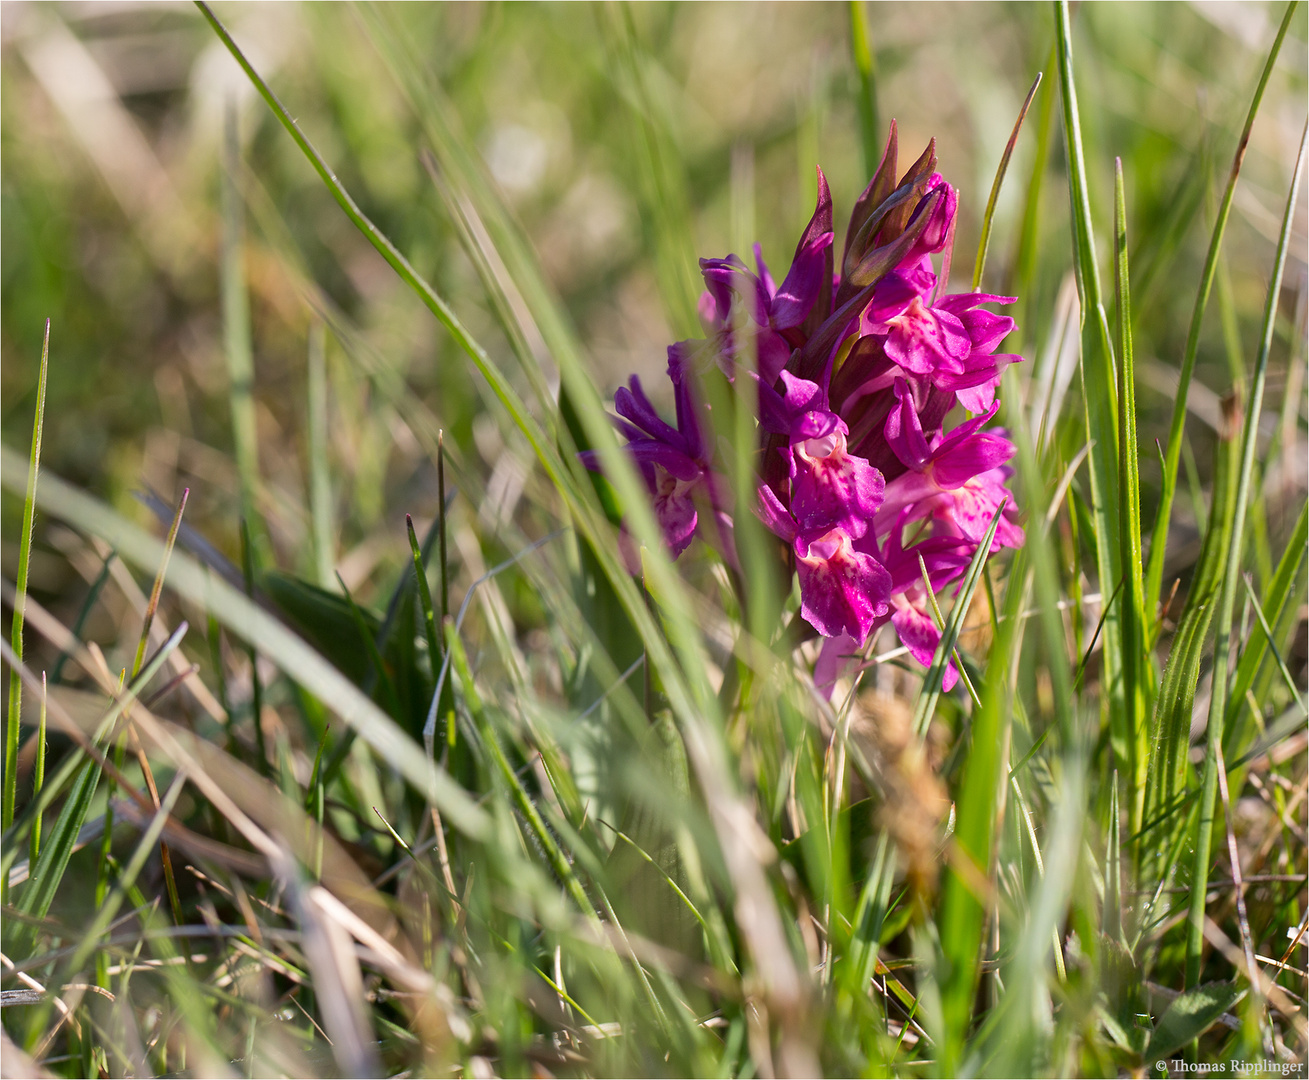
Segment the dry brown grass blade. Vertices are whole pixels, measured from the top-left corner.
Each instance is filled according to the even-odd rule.
[[[314,892],[303,885],[299,867],[283,853],[274,862],[275,873],[286,894],[295,919],[301,930],[300,945],[312,973],[317,1007],[342,1076],[371,1077],[380,1075],[380,1064],[373,1046],[374,1038],[364,1000],[362,975],[349,934],[341,924],[323,911]]]

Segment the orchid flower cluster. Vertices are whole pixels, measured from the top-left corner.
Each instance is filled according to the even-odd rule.
[[[815,674],[818,685],[829,689],[874,632],[889,621],[912,657],[930,666],[941,637],[930,608],[931,596],[962,576],[999,512],[991,550],[1020,546],[1024,537],[1007,483],[1014,447],[998,429],[982,430],[998,409],[996,393],[1004,367],[1022,357],[994,352],[1015,324],[984,306],[1012,304],[1015,298],[979,293],[945,294],[957,207],[956,193],[937,172],[934,140],[897,183],[897,131],[893,122],[883,161],[853,209],[839,267],[835,266],[832,200],[820,168],[816,208],[779,286],[755,246],[753,271],[737,256],[699,260],[706,287],[699,306],[706,337],[669,346],[668,367],[676,407],[676,426],[660,418],[635,375],[615,396],[617,423],[650,491],[657,521],[675,558],[699,535],[735,567],[730,486],[715,456],[720,453],[703,384],[718,371],[736,388],[748,377],[758,393],[736,396],[755,404],[759,444],[756,515],[781,542],[799,583],[801,617],[825,639]],[[970,415],[947,431],[944,423],[957,405]],[[947,691],[958,678],[952,662],[943,675]]]

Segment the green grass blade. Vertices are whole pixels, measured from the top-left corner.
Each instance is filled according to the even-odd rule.
[[[1245,643],[1233,678],[1226,724],[1228,741],[1224,746],[1224,755],[1230,761],[1239,756],[1240,751],[1231,741],[1236,717],[1243,709],[1247,692],[1251,690],[1270,650],[1275,650],[1279,640],[1285,643],[1293,631],[1298,616],[1291,601],[1295,594],[1295,584],[1300,578],[1306,555],[1306,543],[1309,538],[1309,505],[1302,505],[1287,547],[1266,590],[1262,607],[1264,614],[1271,616],[1272,636],[1255,634]]]
[[[1213,475],[1213,498],[1203,544],[1164,667],[1151,722],[1145,821],[1157,823],[1143,827],[1138,838],[1138,866],[1144,869],[1140,854],[1147,850],[1161,851],[1169,846],[1166,836],[1151,835],[1157,824],[1172,829],[1179,823],[1164,814],[1184,793],[1193,707],[1202,664],[1207,655],[1206,643],[1213,620],[1224,559],[1230,541],[1239,461],[1239,415],[1219,435]],[[1156,866],[1160,879],[1173,873],[1169,863]]]
[[[1264,392],[1285,263],[1289,247],[1309,128],[1306,124],[1295,163],[1265,305],[1260,347],[1256,360],[1242,436],[1240,471],[1233,514],[1232,534],[1227,551],[1217,613],[1214,666],[1207,731],[1207,743],[1187,926],[1186,986],[1191,987],[1199,981],[1210,856],[1221,753],[1228,700],[1228,669],[1235,604],[1241,572],[1246,509],[1249,503]]]
[[[1144,594],[1150,606],[1159,602],[1172,504],[1176,488],[1189,389],[1195,363],[1205,308],[1219,262],[1219,255],[1239,175],[1245,156],[1256,115],[1298,2],[1290,0],[1254,93],[1237,147],[1210,241],[1188,332],[1171,419],[1161,486],[1160,501],[1152,534]]]
[[[19,911],[38,918],[44,917],[63,879],[79,831],[84,823],[105,765],[102,759],[85,762],[64,805],[48,840],[31,866],[30,876],[16,905]],[[117,699],[100,722],[90,741],[90,746],[97,746],[120,717],[124,714],[181,641],[187,630],[186,624],[182,623],[141,672]],[[38,813],[46,801],[57,794],[66,778],[77,766],[77,755],[69,758],[51,784],[42,790],[45,797],[34,800]]]
[[[1047,85],[1036,121],[1036,145],[1024,200],[1020,229],[1014,246],[1015,250],[1004,292],[1019,297],[1015,313],[1023,342],[1036,340],[1032,327],[1028,325],[1035,314],[1035,296],[1041,220],[1043,180],[1049,164],[1051,146],[1054,140],[1055,98],[1054,87]],[[1052,43],[1045,70],[1053,68],[1057,62],[1057,43]]]
[[[410,544],[424,624],[425,634],[429,649],[429,657],[433,673],[438,670],[443,654],[440,647],[430,587],[428,582],[421,548],[411,516],[406,514],[407,533]]]
[[[1122,918],[1122,884],[1120,842],[1119,836],[1120,832],[1119,778],[1118,771],[1114,770],[1111,789],[1104,871],[1105,886],[1102,927],[1105,935],[1115,941],[1120,941],[1123,935]]]
[[[23,626],[33,532],[48,372],[50,322],[47,318],[37,385],[37,398],[30,455],[26,471],[27,485],[24,497],[22,530],[19,548],[19,559],[11,626],[11,643],[15,656],[21,661],[23,654]],[[7,830],[13,824],[17,795],[17,763],[21,724],[22,682],[17,670],[11,669],[10,675],[5,735],[3,797],[0,806],[0,829]],[[0,882],[0,891],[6,888],[5,882]]]
[[[332,488],[328,456],[328,379],[326,361],[326,327],[316,319],[310,327],[307,363],[307,410],[309,493],[314,562],[318,584],[324,588],[331,588],[335,559]]]
[[[850,45],[852,58],[858,78],[856,103],[859,120],[859,130],[865,177],[872,177],[878,166],[882,151],[878,104],[875,53],[872,40],[867,0],[848,0]]]
[[[990,873],[995,832],[998,785],[1003,782],[1002,748],[1012,713],[1010,697],[1014,691],[1009,678],[1011,658],[1023,625],[1019,616],[1026,583],[1026,559],[1020,554],[1012,568],[1005,598],[1005,618],[1000,621],[988,662],[989,675],[982,689],[981,705],[974,712],[970,749],[957,801],[957,827],[952,843],[953,863],[947,868],[937,924],[945,970],[940,982],[942,1041],[940,1049],[942,1075],[950,1075],[959,1065],[971,1019],[986,910],[975,892],[975,874],[962,875],[957,867],[966,864],[985,880]],[[993,534],[1004,508],[999,509],[993,519],[990,532],[980,544],[951,615],[951,622],[928,677],[930,686],[948,656],[946,637],[962,622],[960,614],[968,606],[963,597],[976,589]]]
[[[971,288],[975,292],[979,290],[983,275],[992,229],[995,211],[999,195],[1016,142],[1028,111],[1042,80],[1042,73],[1038,72],[1027,94],[999,163],[983,217],[981,237],[975,262]],[[858,0],[851,0],[853,9]]]
[[[551,866],[582,913],[589,917],[594,915],[594,904],[587,896],[571,865],[542,819],[538,810],[505,756],[498,735],[476,688],[465,650],[453,624],[446,623],[446,647],[452,659],[452,666],[463,694],[465,703],[504,782],[509,789],[520,812],[548,857]]]
[[[221,284],[222,318],[234,455],[240,487],[242,514],[247,520],[257,521],[257,502],[259,486],[258,437],[253,393],[254,375],[252,336],[245,262],[244,213],[238,184],[240,153],[237,107],[232,97],[225,104],[221,198],[222,220]]]
[[[47,721],[48,687],[46,673],[42,671],[42,691],[37,734],[36,739],[32,797],[34,803],[38,803],[44,783],[47,748]],[[35,865],[40,851],[42,828],[42,813],[38,808],[33,819],[30,838],[30,864]]]
[[[615,68],[615,81],[634,117],[630,130],[637,182],[645,189],[643,202],[655,248],[655,259],[660,288],[674,333],[679,337],[692,336],[700,332],[697,304],[702,286],[697,268],[697,254],[687,184],[674,134],[661,119],[664,112],[652,91],[650,73],[653,62],[640,43],[631,6],[621,5],[603,10],[602,18]]]
[[[1120,559],[1125,587],[1120,607],[1124,720],[1127,741],[1128,835],[1137,834],[1144,809],[1148,751],[1147,716],[1153,670],[1149,659],[1143,596],[1139,467],[1136,422],[1134,357],[1127,242],[1125,192],[1121,159],[1115,159],[1115,289],[1117,317],[1119,432],[1118,507],[1120,530]]]
[[[247,656],[251,673],[251,719],[257,758],[256,765],[261,775],[269,775],[269,764],[263,722],[263,688],[258,669],[258,655],[253,643],[247,640]],[[248,518],[242,516],[240,524],[241,562],[246,599],[253,600],[255,575],[254,554]]]
[[[323,181],[345,213],[407,285],[414,290],[476,366],[510,416],[528,440],[552,482],[557,486],[595,550],[629,614],[647,640],[663,640],[640,596],[614,554],[608,550],[609,530],[594,505],[589,481],[575,461],[565,461],[504,376],[450,308],[401,253],[364,214],[208,6],[200,0],[197,6]],[[603,453],[606,472],[623,499],[633,533],[650,548],[646,566],[666,602],[680,601],[672,607],[673,637],[683,651],[693,650],[699,642],[679,578],[667,557],[642,484],[626,456],[618,451],[616,440],[590,376],[576,363],[562,363],[576,358],[565,354],[560,363],[568,391],[578,400],[580,417],[594,446]],[[691,665],[692,687],[672,678],[671,656],[656,644],[656,661],[668,671],[665,688],[676,711],[683,717],[714,715],[715,701],[706,679]],[[686,692],[694,687],[695,706]]]
[[[186,777],[185,769],[179,769],[174,776],[170,786],[161,798],[160,804],[128,862],[119,875],[116,886],[103,905],[98,908],[68,967],[70,971],[77,971],[95,949],[100,938],[108,928],[145,865],[146,860],[160,841],[165,824],[183,788]]]
[[[1090,477],[1092,530],[1088,540],[1094,545],[1101,592],[1122,579],[1119,506],[1115,494],[1119,472],[1119,408],[1113,344],[1101,292],[1073,66],[1070,14],[1066,0],[1058,0],[1056,7],[1056,33],[1068,169],[1075,265],[1083,318],[1081,367],[1086,442],[1091,446],[1087,458]],[[1100,708],[1108,713],[1115,753],[1126,760],[1134,733],[1127,728],[1123,704],[1121,608],[1109,608],[1104,619]]]
[[[1255,593],[1248,575],[1243,575],[1242,579],[1249,602],[1256,616],[1268,649],[1271,653],[1280,674],[1297,707],[1303,711],[1306,706],[1293,677],[1276,644],[1274,631],[1270,625],[1263,607]]]
[[[102,770],[96,762],[87,760],[82,767],[71,791],[63,806],[39,859],[33,866],[28,882],[24,886],[16,906],[20,912],[42,918],[46,914],[62,880],[73,850],[73,845],[90,809]]]

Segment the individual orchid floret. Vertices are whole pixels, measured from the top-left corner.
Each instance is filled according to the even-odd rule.
[[[789,496],[789,509],[802,531],[840,525],[851,537],[858,538],[865,534],[882,502],[885,484],[882,474],[862,458],[850,453],[847,444],[848,429],[844,421],[828,408],[827,395],[816,383],[782,372],[783,394],[759,380],[759,406],[761,426],[766,431],[785,436],[786,444],[776,447],[786,464],[785,488]],[[778,482],[782,478],[768,475],[771,471],[766,468],[766,478]]]
[[[853,539],[862,536],[868,529],[883,501],[885,485],[882,475],[865,460],[850,454],[846,446],[847,427],[839,417],[829,411],[812,411],[804,414],[792,428],[790,451],[792,462],[790,510],[804,530],[840,525]]]
[[[721,480],[710,468],[709,449],[703,436],[689,382],[674,385],[678,425],[675,429],[660,417],[646,395],[637,376],[632,376],[628,387],[620,387],[615,394],[615,408],[621,418],[617,424],[629,441],[626,449],[637,465],[652,495],[655,517],[674,556],[680,555],[690,543],[699,525],[698,501],[707,501],[715,511],[722,507]],[[582,454],[583,463],[589,468],[598,468],[595,452],[589,451]]]
[[[979,308],[984,303],[1012,304],[1015,298],[981,293],[949,295],[932,302],[930,295],[936,284],[936,275],[919,265],[889,273],[878,286],[861,321],[862,331],[881,340],[886,357],[906,374],[930,381],[941,390],[958,394],[960,402],[972,413],[989,409],[1003,368],[1018,357],[1006,355],[992,356],[993,351],[1015,326],[1013,319]]]
[[[800,588],[802,617],[826,638],[846,633],[859,642],[865,641],[875,622],[889,611],[891,578],[876,557],[855,549],[854,540],[842,527],[802,529],[770,488],[759,487],[760,517],[768,528],[792,546]]]
[[[885,440],[908,471],[887,485],[883,506],[879,512],[879,530],[905,510],[912,509],[916,519],[935,519],[948,533],[981,543],[999,507],[1006,506],[992,543],[992,551],[1022,545],[1023,532],[1013,519],[1012,497],[1004,485],[1011,472],[1004,464],[1016,452],[1013,444],[997,432],[983,432],[979,429],[993,417],[996,407],[959,425],[947,435],[939,434],[929,442],[923,433],[911,390],[903,379],[896,379],[894,391],[899,404],[886,419]]]

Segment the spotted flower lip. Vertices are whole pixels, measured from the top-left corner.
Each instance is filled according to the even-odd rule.
[[[876,620],[889,611],[891,578],[877,558],[855,548],[853,538],[841,527],[803,529],[770,488],[762,485],[759,490],[759,516],[772,531],[790,543],[800,583],[802,616],[825,638],[847,634],[860,643],[866,640]]]
[[[885,485],[882,475],[865,460],[849,453],[846,444],[847,426],[834,413],[823,411],[806,412],[793,426],[791,433],[791,511],[804,529],[815,529],[827,526],[839,526],[856,539],[865,533],[883,501]]]
[[[725,376],[736,418],[748,408],[758,431],[755,514],[782,543],[776,549],[799,581],[799,615],[824,641],[815,682],[827,694],[877,629],[889,624],[919,663],[930,664],[941,639],[930,598],[962,575],[1000,512],[990,551],[1021,545],[1024,534],[1009,486],[1014,448],[1002,430],[986,428],[999,411],[996,394],[1004,368],[1022,357],[997,352],[1015,320],[991,309],[1015,299],[991,293],[946,291],[959,197],[938,171],[934,142],[899,176],[897,131],[893,122],[882,162],[851,213],[836,273],[832,198],[820,168],[816,206],[779,286],[756,243],[752,267],[735,254],[699,262],[706,286],[699,310],[706,338],[675,343],[667,352],[678,417],[674,426],[658,416],[635,378],[614,396],[617,421],[643,474],[669,549],[678,556],[700,535],[734,567],[730,491],[717,455],[736,435],[716,430],[699,392],[702,379]],[[958,406],[970,414],[946,432],[947,416]],[[952,662],[943,675],[948,690],[958,677]]]

